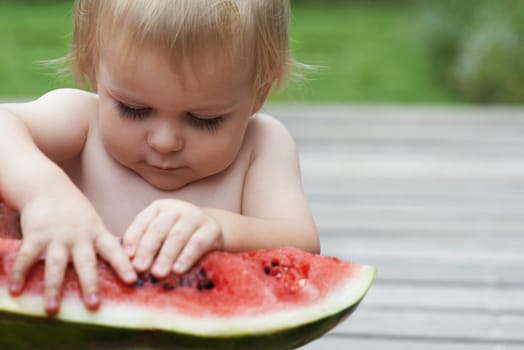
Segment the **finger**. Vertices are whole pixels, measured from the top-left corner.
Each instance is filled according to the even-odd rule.
[[[164,243],[159,253],[152,270],[153,275],[159,278],[167,276],[171,270],[174,262],[177,257],[182,250],[190,236],[188,230],[182,231],[181,225],[175,225],[171,230],[164,242]]]
[[[185,272],[200,259],[200,257],[209,251],[221,248],[222,246],[222,236],[220,231],[215,225],[205,225],[197,230],[191,237],[177,259],[173,267],[173,271],[178,274],[181,274]]]
[[[153,220],[140,240],[133,263],[136,269],[140,271],[144,271],[150,268],[153,259],[157,254],[165,239],[171,229],[176,223],[177,218],[175,214],[168,212],[160,212]]]
[[[110,264],[124,282],[128,283],[132,283],[136,281],[137,277],[136,273],[128,257],[124,252],[119,242],[119,239],[111,235],[109,232],[98,237],[95,243],[96,249],[100,256]]]
[[[158,213],[156,207],[149,206],[138,214],[133,221],[126,231],[123,238],[123,246],[125,250],[129,257],[133,257],[135,255],[138,244],[142,236],[145,232],[151,221],[155,218]]]
[[[96,266],[96,255],[90,242],[86,241],[87,242],[80,242],[73,247],[73,261],[79,280],[85,305],[88,309],[93,310],[97,309],[100,304],[100,299],[98,285],[98,278]]]
[[[44,293],[45,297],[45,311],[49,314],[55,314],[59,311],[60,297],[60,293],[64,278],[64,276],[68,261],[68,251],[66,246],[58,243],[52,243],[48,246],[45,261],[45,271],[44,275],[45,285],[45,289]]]
[[[11,294],[16,295],[20,294],[22,291],[25,278],[27,273],[30,268],[40,257],[44,249],[44,245],[27,243],[23,243],[18,253],[14,264],[11,270],[10,275],[9,290]]]
[[[172,271],[173,263],[182,251],[187,243],[195,232],[197,228],[196,223],[192,220],[182,216],[172,227],[155,263],[152,273],[156,276],[160,277]]]

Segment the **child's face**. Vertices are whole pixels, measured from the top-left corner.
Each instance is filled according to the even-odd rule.
[[[175,72],[163,58],[151,51],[143,50],[131,57],[116,45],[102,52],[98,73],[99,113],[99,128],[105,149],[117,162],[134,171],[155,187],[165,190],[173,190],[200,179],[222,172],[232,163],[241,148],[250,116],[259,109],[266,95],[258,96],[252,92],[249,69],[240,63],[236,68],[222,60],[211,56],[200,65],[184,66]]]

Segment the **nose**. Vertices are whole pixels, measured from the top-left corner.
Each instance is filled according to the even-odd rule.
[[[182,150],[184,146],[184,140],[183,136],[181,132],[176,126],[169,123],[163,123],[158,125],[148,133],[147,140],[148,145],[157,152],[161,153],[165,153],[176,152]]]

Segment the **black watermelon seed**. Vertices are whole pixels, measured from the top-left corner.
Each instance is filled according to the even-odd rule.
[[[269,267],[265,267],[264,269],[264,273],[267,275],[269,275],[271,272],[271,268]]]
[[[168,283],[164,283],[162,286],[163,289],[168,290],[173,290],[174,288],[174,286],[172,284]]]
[[[139,278],[135,281],[135,286],[140,287],[142,287],[145,283],[145,281],[143,279]]]
[[[200,280],[197,285],[197,289],[200,291],[204,289],[206,290],[210,290],[214,288],[214,282],[211,280],[207,279],[205,280]]]
[[[278,261],[272,261],[272,266],[274,267],[279,266],[279,265]]]
[[[147,276],[149,281],[154,284],[156,284],[158,281],[158,279],[153,275],[149,273]]]
[[[200,268],[199,274],[200,272],[200,276],[205,277],[203,278],[207,277],[207,274],[205,269],[203,267],[201,270]]]
[[[211,280],[206,280],[203,285],[204,289],[209,290],[213,289],[214,287],[214,282]]]

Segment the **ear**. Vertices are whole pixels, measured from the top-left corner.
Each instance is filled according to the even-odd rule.
[[[257,93],[256,99],[253,106],[253,110],[252,112],[253,114],[257,112],[261,109],[267,98],[271,89],[273,82],[269,82],[271,83],[267,83],[261,87]]]

